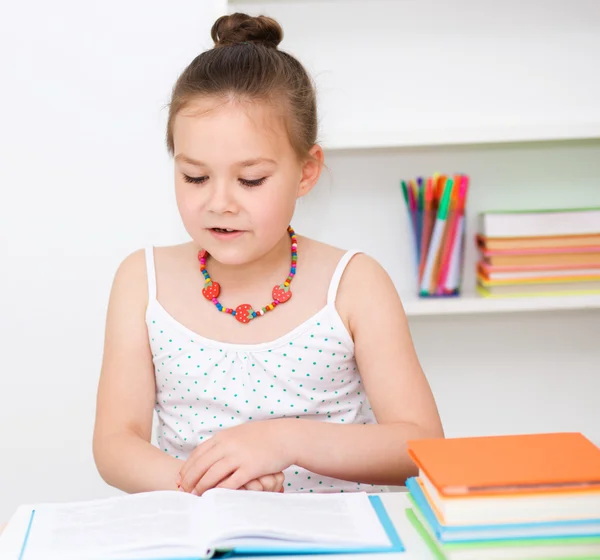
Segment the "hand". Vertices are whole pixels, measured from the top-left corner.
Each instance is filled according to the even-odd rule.
[[[251,481],[243,486],[242,489],[254,491],[258,491],[282,493],[284,492],[284,483],[285,477],[283,472],[262,476],[257,479]]]
[[[284,489],[283,485],[285,478],[284,472],[262,476],[249,482],[240,488],[243,490],[259,491],[283,493]],[[0,526],[0,534],[1,534],[5,524]],[[181,489],[179,483],[177,489]]]
[[[292,425],[288,419],[278,419],[248,423],[221,431],[197,447],[190,455],[180,471],[180,485],[183,490],[200,496],[207,490],[213,487],[238,489],[263,476],[282,472],[294,462],[291,452],[291,443],[293,439],[290,435]]]

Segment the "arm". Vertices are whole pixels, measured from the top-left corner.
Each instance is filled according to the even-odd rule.
[[[183,462],[168,455],[151,444],[152,417],[155,400],[155,378],[145,321],[145,312],[147,300],[147,284],[143,251],[137,251],[123,261],[115,276],[108,307],[105,334],[104,352],[97,397],[97,406],[93,442],[94,457],[99,473],[108,484],[130,493],[166,489],[176,490],[177,476]]]
[[[380,265],[366,255],[357,255],[349,264],[341,282],[337,303],[341,316],[347,320],[355,345],[355,355],[365,390],[378,423],[373,425],[345,425],[297,420],[288,423],[290,436],[294,442],[292,451],[295,464],[322,475],[371,484],[403,485],[407,478],[416,474],[417,470],[407,453],[406,442],[410,439],[443,437],[443,429],[433,396],[414,349],[404,310],[392,281]],[[365,295],[364,286],[376,287]]]
[[[116,274],[109,302],[106,325],[104,355],[98,390],[95,428],[93,442],[93,453],[99,473],[108,484],[129,493],[158,490],[176,490],[180,471],[184,464],[183,460],[176,459],[156,448],[151,442],[152,417],[156,390],[153,364],[145,320],[146,305],[148,297],[144,251],[138,251],[124,260]],[[275,471],[245,482],[243,488],[250,490],[280,492],[283,487],[283,473]]]

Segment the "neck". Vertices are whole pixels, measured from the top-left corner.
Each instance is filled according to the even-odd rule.
[[[262,285],[269,276],[274,275],[271,279],[274,283],[282,282],[289,272],[291,260],[291,241],[287,231],[270,251],[256,260],[240,265],[227,265],[219,262],[209,256],[206,264],[207,270],[210,274],[212,279],[228,290],[234,290],[258,284]]]

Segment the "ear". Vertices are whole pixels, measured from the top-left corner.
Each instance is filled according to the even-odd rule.
[[[309,151],[309,157],[302,163],[301,177],[300,184],[299,182],[297,197],[299,198],[309,193],[316,184],[320,176],[324,161],[324,154],[322,148],[316,143]]]

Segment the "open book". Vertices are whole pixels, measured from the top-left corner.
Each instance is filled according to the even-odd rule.
[[[404,549],[379,496],[362,493],[318,494],[289,494],[213,489],[198,497],[183,492],[165,491],[143,493],[83,502],[41,504],[33,509],[19,560],[91,560],[204,559],[216,556],[378,552],[398,552]]]

